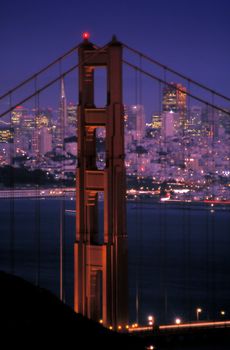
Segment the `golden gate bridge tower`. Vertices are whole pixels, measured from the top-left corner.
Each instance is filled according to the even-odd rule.
[[[122,98],[122,46],[114,36],[110,43],[102,48],[98,48],[89,42],[87,34],[79,48],[79,94],[78,117],[78,163],[77,170],[76,203],[77,212],[76,219],[76,237],[74,253],[75,260],[74,267],[74,305],[75,311],[97,321],[102,319],[105,326],[117,328],[119,324],[123,328],[128,322],[128,262],[125,195],[126,190],[125,183],[124,148],[124,118]],[[99,67],[105,67],[107,74],[107,105],[103,108],[96,108],[94,100],[94,71]],[[97,169],[96,162],[96,128],[105,128],[106,167],[102,170]],[[104,192],[103,240],[99,239],[98,220],[98,192]]]

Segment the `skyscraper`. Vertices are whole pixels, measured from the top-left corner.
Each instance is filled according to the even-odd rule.
[[[162,115],[161,117],[160,113],[154,113],[152,116],[152,128],[157,129],[161,129],[162,125]]]
[[[187,100],[186,88],[181,84],[171,82],[170,85],[165,86],[163,90],[163,100],[162,102],[163,112],[173,112],[178,114],[179,116],[178,121],[175,125],[175,128],[179,131],[183,131],[183,129],[186,125]]]
[[[18,106],[12,111],[11,116],[11,124],[13,129],[13,133],[14,137],[12,147],[13,145],[13,149],[11,153],[15,155],[20,152],[20,149],[23,148],[24,144],[24,141],[22,136],[23,126],[23,122],[24,118],[28,115],[28,111],[22,106]]]
[[[64,138],[66,137],[67,131],[67,125],[68,127],[67,118],[67,107],[66,96],[65,91],[64,80],[62,77],[61,82],[61,88],[60,105],[59,110],[57,123],[55,133],[55,143],[56,147],[58,147],[63,148],[64,142]]]
[[[125,106],[125,122],[126,130],[133,133],[133,138],[140,142],[141,140],[145,135],[145,119],[144,106],[142,105],[132,105],[128,106]]]
[[[68,125],[76,128],[77,126],[77,106],[75,104],[71,103],[69,103],[67,107],[67,117]]]

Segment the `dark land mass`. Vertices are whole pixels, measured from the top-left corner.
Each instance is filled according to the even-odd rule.
[[[139,350],[144,349],[143,341],[134,336],[126,334],[122,334],[110,331],[99,324],[80,315],[75,313],[71,308],[63,303],[55,296],[46,290],[37,287],[17,277],[1,272],[0,273],[0,337],[3,346],[0,348],[10,349],[15,347],[24,349],[27,348],[33,349],[37,348],[44,349],[49,345],[55,346],[63,344],[63,349],[135,349]]]

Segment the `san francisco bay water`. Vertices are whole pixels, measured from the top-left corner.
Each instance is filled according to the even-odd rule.
[[[146,323],[148,314],[154,315],[157,323],[174,322],[175,318],[179,317],[184,321],[196,320],[197,316],[196,310],[199,306],[202,310],[198,317],[203,320],[229,318],[230,304],[230,207],[222,205],[198,204],[184,203],[128,202],[127,207],[127,220],[129,251],[129,300],[130,318],[132,322]],[[69,304],[73,305],[73,249],[75,234],[75,214],[69,210],[75,210],[75,202],[68,199],[20,199],[16,200],[6,199],[0,201],[0,270],[9,271],[14,258],[15,273],[23,278],[50,290],[55,294],[59,295],[60,249],[60,214],[63,207],[65,211],[64,229],[63,266],[63,276],[65,301]],[[102,218],[103,206],[100,202],[99,209]],[[225,316],[220,314],[224,310]]]

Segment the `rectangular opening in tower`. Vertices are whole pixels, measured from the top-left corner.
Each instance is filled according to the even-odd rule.
[[[106,129],[102,127],[96,129],[96,165],[98,170],[103,170],[105,167],[105,143],[106,133]]]
[[[101,67],[94,69],[94,103],[97,108],[104,107],[106,106],[107,102],[107,75],[106,68],[102,67]]]

